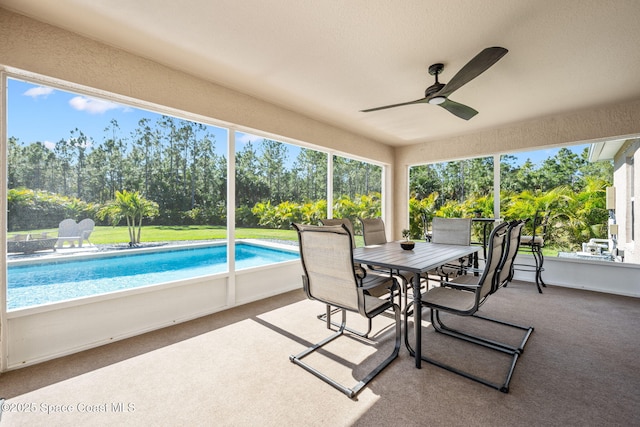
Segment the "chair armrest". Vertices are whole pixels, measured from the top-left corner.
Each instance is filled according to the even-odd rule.
[[[479,273],[477,274],[482,274],[484,270],[484,268],[480,268],[470,267],[469,266],[464,268],[464,272],[470,274],[474,274]]]
[[[365,279],[367,275],[366,269],[361,266],[362,265],[357,264],[354,266],[354,270],[356,275],[359,279]]]
[[[444,281],[446,282],[441,282],[440,286],[448,287],[463,290],[475,291],[476,289],[480,288],[480,285],[476,284],[467,284],[452,282]]]
[[[379,287],[386,284],[386,283],[390,282],[390,288],[397,287],[397,282],[395,278],[390,276],[389,277],[373,276],[369,276],[369,279],[366,280],[360,279],[358,281],[359,288],[363,290],[367,290]]]

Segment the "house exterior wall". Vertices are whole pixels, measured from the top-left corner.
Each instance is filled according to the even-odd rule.
[[[615,204],[615,219],[619,227],[617,239],[617,248],[624,250],[624,263],[640,263],[640,251],[636,242],[640,239],[640,213],[637,208],[640,201],[640,174],[637,169],[637,162],[640,158],[640,139],[635,139],[627,142],[616,154],[614,158],[614,184],[616,197]]]

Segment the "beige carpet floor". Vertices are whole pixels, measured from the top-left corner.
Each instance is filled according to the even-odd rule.
[[[483,314],[536,327],[516,367],[508,395],[429,364],[418,370],[403,345],[399,357],[353,400],[291,363],[287,357],[329,335],[323,323],[314,318],[324,309],[320,303],[306,300],[302,291],[296,291],[66,357],[0,375],[0,396],[7,398],[0,426],[419,426],[640,426],[640,299],[550,286],[540,295],[531,283],[515,282],[489,298],[482,310]],[[354,384],[363,372],[392,349],[391,319],[383,317],[375,321],[373,342],[344,337],[308,360],[340,381]],[[428,322],[423,323],[423,351],[448,363],[499,380],[507,371],[509,359],[502,354],[435,333]],[[455,323],[493,335],[517,340],[494,327],[452,318]],[[353,318],[349,325],[365,327],[361,319]]]

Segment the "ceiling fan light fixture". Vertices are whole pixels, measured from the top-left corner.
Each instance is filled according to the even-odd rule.
[[[446,97],[442,96],[436,96],[434,97],[429,99],[428,102],[428,103],[433,105],[437,105],[441,104],[446,101]]]

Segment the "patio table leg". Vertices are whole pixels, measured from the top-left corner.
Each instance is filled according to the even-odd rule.
[[[413,288],[414,294],[414,313],[415,345],[415,364],[416,368],[421,369],[421,316],[421,303],[420,280],[420,274],[415,272],[414,279],[414,284]]]

